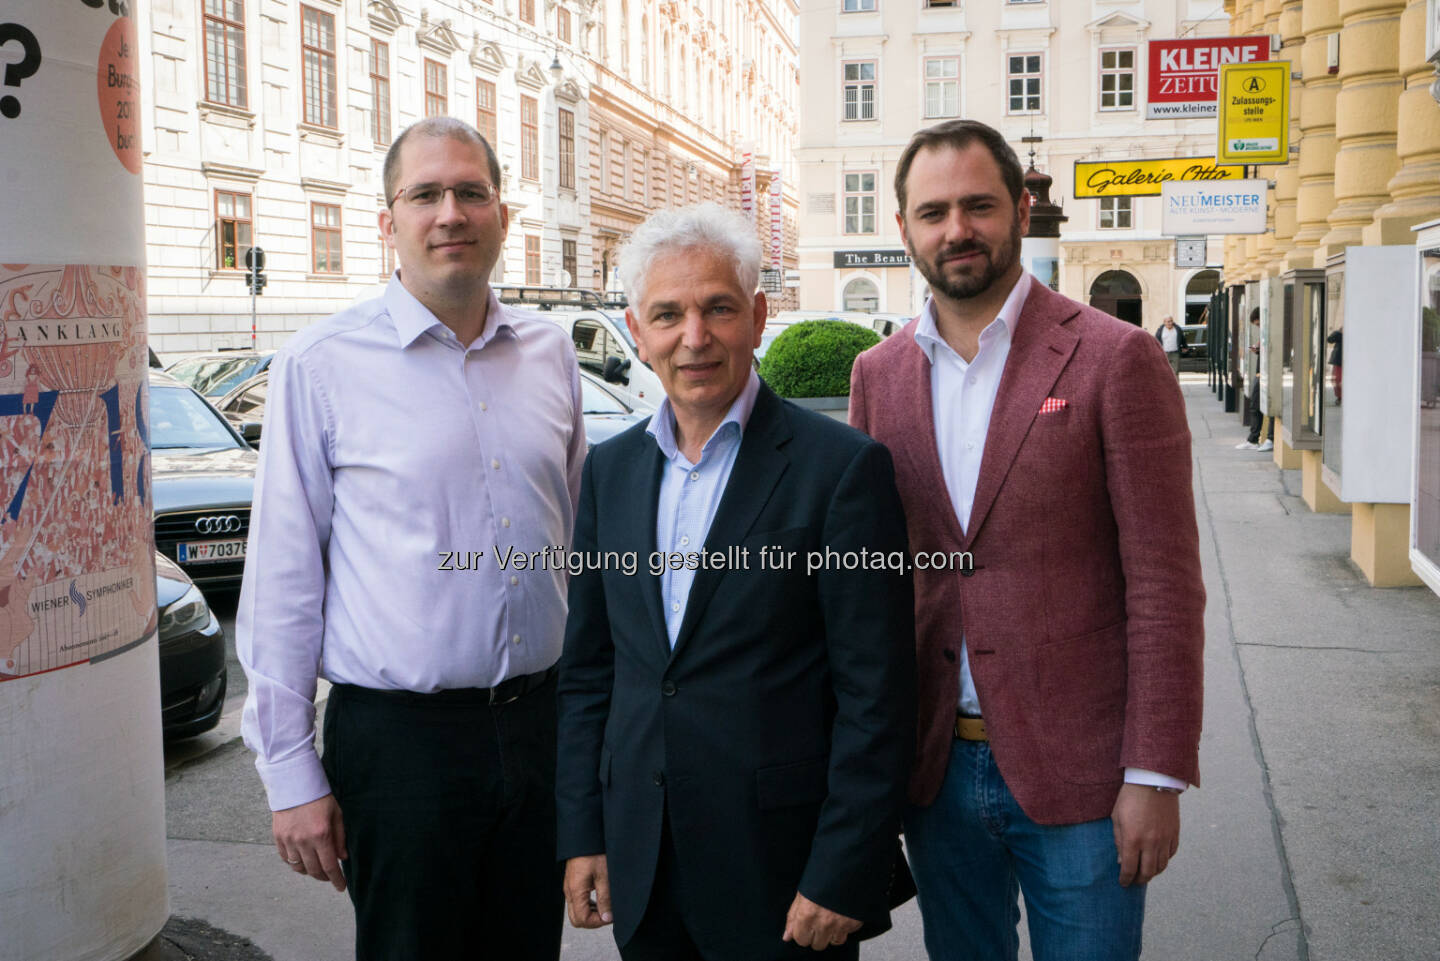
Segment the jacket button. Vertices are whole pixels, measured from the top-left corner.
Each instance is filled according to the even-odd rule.
[[[967,577],[973,576],[975,572],[975,568],[969,566],[961,567],[961,572],[962,576]]]
[[[945,649],[942,654],[946,660],[953,663],[957,659],[954,651],[950,649]]]
[[[652,772],[652,780],[656,787],[663,787],[665,780],[663,772],[659,771]]]
[[[667,697],[672,696],[677,692],[677,688],[675,684],[672,680],[667,679],[662,683],[661,690],[662,694]]]

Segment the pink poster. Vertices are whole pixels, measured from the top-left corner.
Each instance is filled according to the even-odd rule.
[[[157,613],[149,528],[152,522],[147,433],[145,298],[142,272],[134,267],[0,265],[0,682],[83,663],[113,654],[148,637]]]

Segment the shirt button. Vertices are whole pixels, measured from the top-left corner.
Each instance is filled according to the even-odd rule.
[[[517,644],[517,645],[521,643],[521,635],[517,634],[512,635],[512,643]]]
[[[680,612],[680,604],[677,602],[672,602],[672,612]]]
[[[698,471],[692,471],[690,474],[690,479],[693,481],[698,481],[700,475]]]
[[[518,585],[518,576],[512,575],[510,578],[510,583],[512,587]]]
[[[488,410],[488,406],[486,402],[482,401],[479,404],[479,409],[483,412]]]
[[[502,527],[507,528],[511,526],[509,517],[503,517],[501,521]]]
[[[494,470],[499,470],[501,465],[498,459],[492,459],[491,465]]]
[[[690,541],[689,535],[682,535],[679,541],[680,545],[683,546],[688,545]]]

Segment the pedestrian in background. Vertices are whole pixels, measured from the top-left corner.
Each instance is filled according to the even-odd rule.
[[[1178,380],[1180,369],[1180,357],[1190,354],[1186,336],[1183,330],[1175,324],[1173,316],[1166,316],[1161,327],[1156,331],[1156,338],[1160,343],[1172,370]]]
[[[899,824],[913,742],[914,669],[911,577],[901,566],[855,566],[856,556],[903,558],[907,536],[888,452],[858,431],[779,399],[751,368],[767,315],[765,296],[756,292],[761,251],[752,225],[739,213],[708,204],[656,214],[634,232],[620,259],[629,326],[642,360],[654,367],[667,395],[656,415],[594,449],[586,463],[574,546],[585,557],[632,550],[677,559],[639,576],[591,568],[573,576],[560,682],[559,841],[572,924],[592,928],[611,922],[624,961],[763,961],[812,956],[858,958],[857,938],[887,930]],[[710,562],[696,570],[701,548]]]
[[[1249,319],[1252,343],[1248,344],[1246,370],[1249,377],[1247,396],[1251,431],[1245,440],[1235,445],[1238,450],[1273,451],[1273,440],[1274,424],[1273,419],[1266,416],[1261,409],[1259,369],[1260,365],[1260,310],[1253,307]],[[1263,442],[1260,437],[1265,434]]]
[[[915,553],[969,551],[974,565],[966,570],[915,573],[920,737],[904,830],[931,961],[1001,961],[1018,957],[1018,891],[1025,896],[1032,954],[1037,961],[1116,961],[1140,955],[1146,884],[1165,869],[1179,847],[1179,793],[1199,780],[1204,600],[1191,480],[1191,441],[1181,394],[1154,339],[1141,330],[1054,292],[1024,271],[1019,258],[1031,204],[1017,157],[999,132],[973,120],[942,123],[916,133],[899,158],[895,181],[901,234],[912,260],[931,286],[931,300],[908,326],[860,356],[852,372],[851,421],[891,449]]]
[[[569,541],[585,445],[575,351],[560,327],[506,312],[487,283],[509,227],[496,156],[476,130],[454,118],[421,120],[397,137],[386,156],[380,231],[400,264],[384,293],[298,333],[271,365],[268,423],[259,465],[237,629],[237,649],[250,682],[242,726],[268,794],[277,851],[292,870],[349,890],[356,914],[356,959],[558,959],[563,907],[554,847],[555,671],[563,634],[565,577],[562,570],[501,571],[492,557],[459,566],[446,558],[495,547],[524,554]],[[317,675],[331,682],[320,758],[313,743]]]

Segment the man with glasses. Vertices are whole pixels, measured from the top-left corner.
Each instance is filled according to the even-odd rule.
[[[565,616],[563,569],[502,570],[493,552],[527,554],[569,541],[585,446],[576,356],[561,328],[504,311],[487,283],[509,227],[495,154],[474,128],[448,117],[415,123],[396,139],[385,160],[381,233],[400,265],[381,298],[356,305],[298,334],[275,358],[237,627],[237,649],[250,681],[242,726],[268,794],[278,855],[293,870],[349,891],[357,917],[357,959],[446,958],[556,959],[559,955],[562,886],[554,849],[555,675]],[[315,746],[315,698],[319,676],[331,683],[325,715],[323,761]]]

